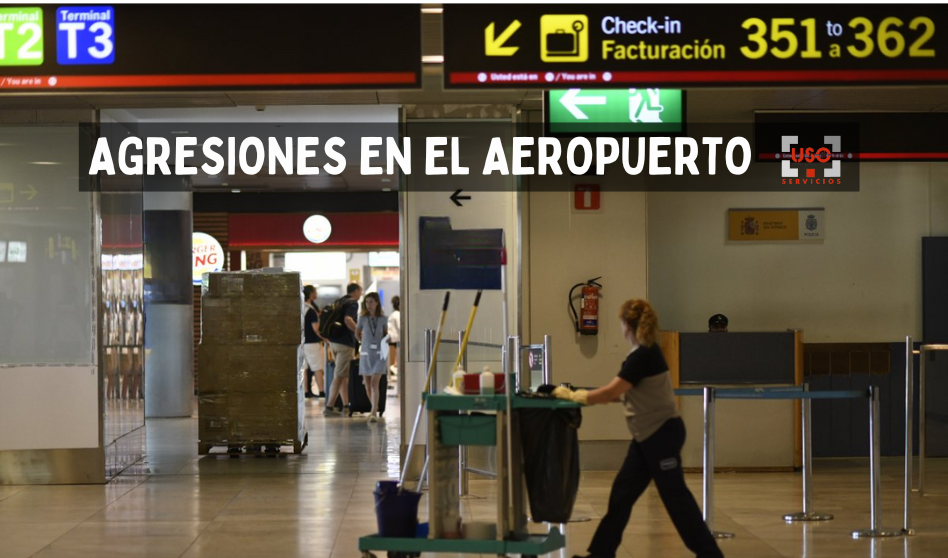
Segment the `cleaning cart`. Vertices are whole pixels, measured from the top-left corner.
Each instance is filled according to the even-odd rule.
[[[576,409],[578,404],[554,399],[512,396],[508,407],[508,396],[459,396],[434,394],[426,396],[430,466],[428,474],[429,529],[427,538],[384,538],[376,535],[359,538],[359,547],[363,558],[375,558],[373,552],[387,551],[389,558],[414,558],[425,552],[464,553],[505,555],[518,554],[526,558],[531,558],[565,548],[566,539],[558,526],[553,526],[543,535],[528,534],[520,430],[519,409]],[[497,535],[495,539],[469,539],[445,538],[444,533],[454,531],[444,520],[444,509],[439,503],[445,502],[446,490],[457,492],[457,446],[496,446],[497,513],[496,517]],[[454,465],[438,466],[439,461],[452,460]]]

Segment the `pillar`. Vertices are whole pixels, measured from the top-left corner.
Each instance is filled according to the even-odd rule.
[[[191,246],[192,222],[192,198],[189,179],[182,177],[153,176],[145,177],[143,209],[145,264],[145,292],[144,301],[145,323],[145,418],[189,417],[192,413],[193,385],[193,300]]]

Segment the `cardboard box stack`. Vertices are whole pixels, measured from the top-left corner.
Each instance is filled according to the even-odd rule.
[[[299,450],[305,437],[303,395],[299,349],[302,339],[301,285],[299,273],[275,272],[221,272],[204,274],[202,290],[201,339],[199,350],[199,449],[212,445],[293,444]]]

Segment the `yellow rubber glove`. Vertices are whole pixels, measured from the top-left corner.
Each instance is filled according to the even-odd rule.
[[[583,389],[573,391],[565,387],[559,386],[561,387],[556,387],[552,393],[556,398],[575,402],[584,405],[588,405],[588,391]]]
[[[588,405],[588,391],[584,389],[580,389],[575,391],[571,393],[570,398],[572,401],[578,403],[582,405]]]

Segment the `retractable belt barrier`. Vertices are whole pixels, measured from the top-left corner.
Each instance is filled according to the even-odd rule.
[[[881,475],[880,464],[881,456],[879,410],[879,387],[871,386],[866,390],[843,390],[809,391],[809,385],[800,386],[731,388],[681,388],[675,390],[675,396],[704,396],[703,467],[703,511],[706,524],[716,538],[733,538],[734,533],[714,531],[714,498],[713,487],[714,465],[714,440],[715,400],[721,399],[766,400],[800,400],[802,405],[803,475],[803,512],[784,515],[785,522],[833,520],[833,515],[817,513],[811,510],[812,494],[812,453],[811,402],[815,399],[869,399],[870,449],[870,483],[871,527],[866,530],[859,530],[852,533],[853,538],[868,537],[890,537],[908,533],[907,527],[902,531],[884,531],[881,526]],[[908,509],[909,502],[906,496],[906,517],[910,516]]]
[[[805,391],[804,386],[797,386],[793,387],[765,388],[716,388],[716,399],[768,399],[772,400],[843,399],[852,398],[852,399],[868,397],[867,391],[861,390]],[[675,390],[675,396],[701,396],[705,392],[700,388],[683,388]]]

